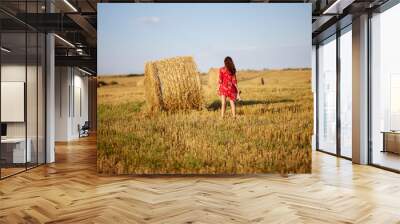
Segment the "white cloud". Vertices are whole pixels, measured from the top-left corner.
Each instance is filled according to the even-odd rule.
[[[151,24],[155,24],[160,22],[160,18],[155,16],[150,16],[152,17],[141,17],[136,19],[136,21],[143,23]]]

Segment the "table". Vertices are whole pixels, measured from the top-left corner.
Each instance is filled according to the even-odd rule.
[[[24,139],[26,138],[4,138],[6,139],[1,139],[1,148],[2,152],[1,153],[2,159],[6,159],[6,163],[11,163],[18,164],[22,163],[31,162],[31,156],[32,158],[31,149],[32,142],[30,138]],[[28,143],[25,152],[25,146],[26,142]]]
[[[398,154],[400,154],[400,131],[384,131],[380,133],[383,133],[383,148],[382,152],[390,152]]]

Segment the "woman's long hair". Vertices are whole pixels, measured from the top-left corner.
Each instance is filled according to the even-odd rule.
[[[236,73],[236,69],[233,61],[231,57],[227,56],[224,60],[225,67],[226,67],[231,74],[231,75],[235,75]]]

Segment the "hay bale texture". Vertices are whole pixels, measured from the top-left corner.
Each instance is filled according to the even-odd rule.
[[[169,111],[195,109],[201,109],[203,105],[203,99],[201,89],[200,77],[195,63],[192,57],[175,57],[173,58],[165,59],[146,63],[145,68],[145,76],[144,83],[147,102],[151,111],[155,111],[164,110]]]
[[[216,93],[218,85],[219,77],[219,69],[217,68],[211,68],[208,73],[208,81],[207,85],[210,92],[211,93]]]

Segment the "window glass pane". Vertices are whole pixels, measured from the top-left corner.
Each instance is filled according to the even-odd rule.
[[[334,35],[325,43],[319,46],[318,51],[318,58],[319,56],[318,65],[318,111],[319,115],[318,120],[318,149],[332,153],[336,153],[336,40]]]
[[[340,70],[341,68],[340,77],[340,110],[341,132],[341,155],[347,157],[352,158],[352,34],[351,30],[347,31],[348,32],[343,33],[340,38]]]
[[[371,79],[372,91],[371,107],[372,133],[372,163],[393,169],[400,170],[400,115],[399,111],[400,87],[400,65],[399,61],[400,43],[400,32],[398,32],[398,21],[400,21],[400,5],[397,5],[392,8],[380,14],[374,15],[372,19],[372,75]]]

